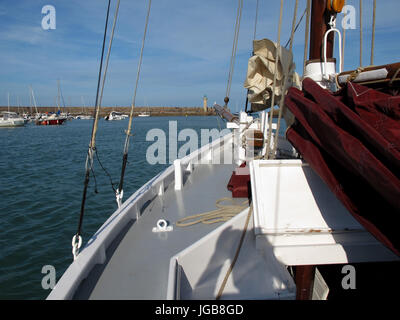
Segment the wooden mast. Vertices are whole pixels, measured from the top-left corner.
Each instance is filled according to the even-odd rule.
[[[330,13],[327,9],[327,2],[332,0],[312,0],[310,31],[310,46],[309,59],[306,63],[317,62],[323,62],[323,49],[324,35],[329,29]],[[299,265],[295,267],[295,279],[297,291],[296,296],[296,300],[311,300],[313,290],[315,274],[315,265]],[[334,37],[333,33],[329,33],[327,40],[327,57],[328,61],[332,61],[333,53],[334,41]]]
[[[329,30],[329,26],[330,14],[328,14],[327,5],[327,0],[312,0],[311,19],[310,42],[310,47],[309,60],[318,60],[322,61],[323,57],[323,41],[325,33]],[[332,33],[328,35],[327,44],[327,57],[328,59],[333,57],[334,36]]]

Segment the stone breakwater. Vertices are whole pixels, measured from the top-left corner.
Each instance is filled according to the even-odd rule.
[[[151,116],[212,116],[216,115],[215,110],[209,106],[206,111],[201,107],[135,107],[134,112],[134,116],[137,116],[142,113],[150,113]],[[61,108],[61,112],[66,112],[74,116],[84,114],[89,115],[93,115],[94,111],[94,107],[87,107],[85,108],[73,106],[69,107]],[[100,117],[104,117],[112,111],[116,111],[128,115],[130,114],[130,107],[101,107],[100,112]],[[10,106],[9,110],[15,112],[22,114],[22,113],[35,114],[36,112],[35,107],[22,107]],[[38,113],[57,112],[57,107],[37,107]],[[273,113],[273,118],[277,118],[279,113],[279,109],[275,109]],[[4,111],[8,111],[8,107],[4,106],[0,106],[0,112]]]
[[[207,112],[201,107],[135,107],[134,112],[134,117],[141,113],[150,113],[151,116],[207,116],[216,115],[213,108],[207,108]],[[61,112],[67,112],[73,116],[81,114],[86,114],[93,115],[94,107],[88,107],[84,108],[80,107],[69,107],[61,108]],[[130,111],[130,107],[101,107],[100,112],[100,116],[104,117],[112,111],[123,112],[121,113],[129,115]],[[20,107],[10,106],[9,110],[14,112],[23,113],[28,113],[35,114],[36,112],[35,107]],[[57,112],[57,107],[36,107],[39,113],[53,112]],[[8,111],[8,107],[4,106],[0,107],[0,111]]]

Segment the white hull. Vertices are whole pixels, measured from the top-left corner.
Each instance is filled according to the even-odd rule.
[[[80,116],[76,116],[75,119],[86,120],[93,120],[94,118],[93,116],[85,115],[78,115]]]
[[[110,121],[123,120],[127,118],[126,116],[118,112],[114,112],[114,111],[112,112],[104,118],[106,119],[104,120]]]
[[[21,127],[25,125],[25,121],[23,120],[0,120],[0,127]]]
[[[0,118],[0,127],[19,127],[24,126],[26,122],[25,122],[24,118],[23,118],[19,116],[14,112],[3,112],[3,117]]]

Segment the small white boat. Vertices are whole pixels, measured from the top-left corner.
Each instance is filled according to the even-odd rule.
[[[121,120],[125,119],[125,117],[122,113],[114,111],[111,111],[113,112],[109,112],[111,113],[105,117],[105,120],[111,121],[112,120]]]
[[[150,113],[145,112],[143,113],[138,114],[139,117],[149,117],[150,115]]]
[[[82,117],[81,115],[81,119],[90,120],[94,119],[94,117],[90,115],[83,115]]]
[[[3,112],[2,113],[2,117],[0,117],[0,127],[17,127],[24,126],[25,124],[25,120],[16,113],[14,112],[5,111]]]
[[[89,115],[79,115],[75,117],[75,119],[86,120],[90,120],[94,119],[93,116]]]

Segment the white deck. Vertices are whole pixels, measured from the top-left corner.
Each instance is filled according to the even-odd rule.
[[[234,166],[228,165],[200,165],[195,167],[193,173],[189,176],[182,190],[174,190],[174,184],[170,185],[163,195],[155,198],[142,213],[140,217],[130,228],[108,261],[103,265],[82,284],[74,298],[105,299],[166,299],[168,273],[170,258],[220,225],[197,225],[185,228],[176,227],[174,223],[182,217],[215,209],[215,201],[220,198],[230,196],[227,185]],[[172,232],[160,233],[153,233],[152,229],[159,219],[166,219],[174,228]]]

